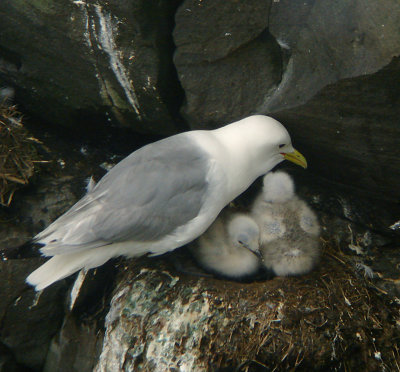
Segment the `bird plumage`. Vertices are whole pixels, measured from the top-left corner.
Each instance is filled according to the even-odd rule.
[[[261,266],[261,261],[259,255],[259,228],[256,222],[248,215],[223,211],[221,214],[205,233],[192,243],[190,248],[193,255],[197,261],[205,270],[222,277],[233,279],[239,279],[255,275],[259,270]]]
[[[256,199],[250,213],[260,226],[260,239],[261,243],[260,250],[262,254],[264,266],[279,276],[298,275],[309,272],[315,265],[319,258],[319,233],[320,229],[317,217],[305,202],[296,196],[294,190],[294,183],[291,177],[285,172],[271,172],[264,177],[264,186],[262,192]]]
[[[101,265],[111,258],[118,256],[136,257],[144,254],[159,255],[188,243],[202,234],[211,224],[223,208],[250,185],[257,178],[285,159],[286,154],[295,153],[289,135],[284,127],[274,119],[265,116],[255,115],[215,130],[207,131],[191,131],[173,136],[146,146],[134,152],[115,166],[96,184],[89,185],[87,194],[68,211],[35,237],[34,242],[43,244],[42,254],[53,257],[29,276],[26,281],[39,290],[83,268],[88,269]]]

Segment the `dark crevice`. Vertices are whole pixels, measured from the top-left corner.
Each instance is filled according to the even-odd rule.
[[[160,35],[157,39],[157,47],[159,51],[159,56],[160,60],[159,67],[159,71],[160,83],[159,88],[161,97],[166,104],[170,114],[173,119],[175,124],[179,131],[191,129],[185,121],[180,113],[180,110],[183,104],[185,96],[184,90],[180,83],[177,71],[173,59],[176,48],[173,38],[173,31],[175,27],[175,15],[177,8],[184,2],[181,0],[174,0],[176,1],[166,2],[165,7],[168,9],[162,9],[162,15],[167,14],[168,17],[162,16],[162,20],[166,35]]]
[[[0,45],[0,70],[2,64],[13,65],[12,67],[15,67],[16,71],[20,69],[22,65],[22,58],[19,54],[12,51]]]
[[[16,362],[16,359],[14,353],[8,346],[3,343],[0,343],[0,365],[1,371],[8,372],[33,372],[34,370],[28,367],[22,365]]]

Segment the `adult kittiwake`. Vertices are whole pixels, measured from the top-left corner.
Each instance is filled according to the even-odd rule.
[[[230,211],[223,211],[217,218],[207,231],[191,244],[190,249],[197,262],[207,271],[220,276],[232,279],[239,279],[250,277],[258,272],[261,268],[261,262],[259,248],[260,233],[258,224],[248,215],[241,213],[233,213]]]
[[[205,232],[226,205],[249,187],[256,178],[266,173],[285,159],[306,168],[306,160],[292,145],[288,132],[279,122],[267,116],[255,115],[214,130],[200,130],[181,133],[148,145],[134,152],[116,165],[95,185],[89,187],[87,194],[70,209],[34,238],[33,242],[43,244],[41,254],[53,257],[27,277],[27,282],[39,290],[82,269],[94,268],[117,256],[136,257],[146,254],[159,255],[187,244]]]
[[[319,256],[319,237],[320,227],[316,215],[305,202],[296,196],[293,179],[286,172],[278,171],[268,173],[264,178],[264,184],[262,192],[255,200],[251,210],[251,215],[260,227],[260,251],[262,255],[264,266],[278,276],[299,275],[309,272],[317,263]]]

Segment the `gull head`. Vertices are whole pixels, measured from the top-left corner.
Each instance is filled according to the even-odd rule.
[[[235,161],[238,161],[237,156],[245,157],[252,160],[252,166],[256,168],[255,171],[261,175],[266,173],[283,160],[287,160],[305,168],[307,167],[307,162],[303,155],[294,148],[289,134],[285,127],[278,121],[270,117],[262,115],[253,115],[220,129],[222,135],[225,143],[236,149],[236,154]]]
[[[303,155],[293,147],[291,139],[289,134],[285,127],[278,121],[270,117],[262,115],[255,115],[248,118],[249,122],[249,131],[251,131],[253,136],[259,138],[258,140],[254,140],[257,145],[255,147],[264,158],[269,158],[277,164],[283,160],[287,160],[297,165],[307,168],[307,162]]]

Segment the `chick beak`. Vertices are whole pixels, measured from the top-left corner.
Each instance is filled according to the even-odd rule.
[[[250,251],[253,253],[261,260],[263,260],[263,257],[260,251],[256,250],[258,251]]]

